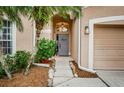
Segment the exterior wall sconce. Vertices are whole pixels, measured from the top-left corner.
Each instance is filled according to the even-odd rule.
[[[90,31],[89,32],[89,27],[87,26],[85,26],[85,31],[83,32],[87,35],[89,35]]]

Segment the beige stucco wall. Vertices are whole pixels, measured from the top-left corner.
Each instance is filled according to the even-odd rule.
[[[78,59],[77,58],[78,47],[78,43],[77,39],[78,41],[77,37],[79,28],[77,27],[79,27],[78,24],[78,19],[74,20],[73,22],[71,36],[72,36],[71,39],[71,55],[73,59],[77,62]]]
[[[84,9],[82,9],[82,13],[83,15],[81,20],[82,22],[80,23],[82,23],[81,27],[82,25],[81,30],[82,30],[81,35],[81,65],[85,67],[89,66],[88,65],[88,35],[85,35],[84,33],[85,29],[84,29],[86,25],[87,27],[90,19],[99,18],[111,16],[115,16],[124,15],[124,7],[122,6],[110,6],[112,7],[107,6],[103,7],[105,6],[95,6],[97,7],[93,6],[92,7],[88,7]]]
[[[52,21],[49,21],[49,23],[45,25],[45,26],[41,32],[40,39],[44,38],[51,39],[52,39],[52,27],[53,29],[52,25]]]
[[[33,23],[32,22],[28,20],[28,18],[21,15],[20,15],[22,22],[24,30],[25,31],[21,32],[17,29],[16,34],[16,50],[23,50],[32,51],[33,45],[33,40],[32,42],[33,38]]]

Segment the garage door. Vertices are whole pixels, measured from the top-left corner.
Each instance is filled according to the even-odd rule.
[[[94,69],[124,69],[124,27],[122,26],[95,26],[94,33],[94,62],[93,66],[94,64]]]

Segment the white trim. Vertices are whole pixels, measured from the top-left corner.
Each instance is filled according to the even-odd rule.
[[[50,65],[49,64],[37,63],[31,63],[36,66],[46,67],[50,67]]]
[[[81,24],[82,26],[81,22],[81,18],[79,16],[78,23],[78,27],[79,25],[78,30],[77,38],[78,42],[77,40],[78,44],[78,48],[77,46],[78,50],[78,68],[85,71],[93,73],[95,73],[97,72],[91,69],[87,68],[86,68],[82,66],[81,65]]]
[[[119,15],[121,16],[115,16],[105,17],[93,19],[89,20],[89,32],[90,30],[89,39],[89,52],[88,57],[89,55],[88,61],[88,65],[89,69],[93,69],[93,65],[94,55],[93,49],[94,50],[93,40],[94,34],[93,35],[94,31],[93,28],[94,30],[94,24],[98,23],[111,21],[124,20],[124,15]]]
[[[83,10],[84,9],[88,8],[90,6],[83,6],[81,9]]]
[[[16,23],[14,21],[12,24],[12,54],[16,53]]]
[[[78,52],[78,67],[80,65],[81,59],[81,38],[80,27],[81,29],[80,24],[80,17],[78,20],[78,28],[79,28],[78,32],[77,36],[78,34],[77,38],[78,37],[77,41],[78,43],[78,48],[77,46],[78,50],[77,48]]]
[[[93,69],[93,30],[94,24],[91,22],[89,22],[89,32],[90,30],[89,39],[89,54],[88,52],[89,57],[88,62],[89,60],[88,64],[88,68],[90,69]]]

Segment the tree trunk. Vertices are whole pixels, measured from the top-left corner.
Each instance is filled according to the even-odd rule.
[[[37,28],[36,35],[36,44],[38,43],[40,36],[42,28],[43,30],[44,22],[43,24],[42,20],[37,21],[36,19],[36,30]]]

